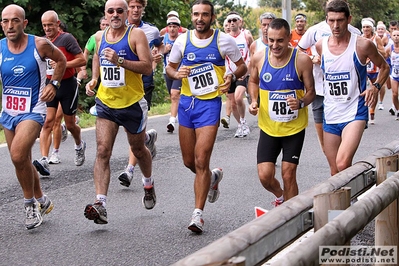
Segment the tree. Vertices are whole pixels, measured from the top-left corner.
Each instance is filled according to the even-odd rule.
[[[276,8],[281,8],[282,6],[282,0],[259,0],[257,4],[261,7]],[[291,0],[291,8],[294,9],[301,9],[302,7],[302,1],[298,0]]]
[[[350,0],[349,3],[353,19],[351,24],[361,29],[361,19],[365,17],[372,17],[376,21],[382,20],[387,24],[391,20],[397,19],[399,15],[399,5],[397,1],[383,0],[376,1],[372,0]],[[306,10],[314,12],[318,16],[319,20],[323,20],[325,16],[324,10],[326,1],[324,0],[305,0],[303,1],[306,6]]]
[[[29,22],[26,31],[28,33],[40,36],[44,36],[44,32],[41,23],[41,17],[44,12],[49,10],[53,10],[57,12],[61,21],[65,22],[68,28],[68,32],[72,33],[79,43],[81,47],[85,46],[86,42],[90,36],[99,30],[99,20],[104,14],[104,8],[106,0],[91,1],[87,0],[80,1],[74,0],[51,0],[47,1],[35,0],[0,0],[0,6],[4,7],[10,4],[16,4],[22,6],[25,10],[27,18]],[[166,26],[166,16],[169,11],[174,10],[178,12],[183,26],[187,26],[191,24],[189,0],[178,1],[158,0],[150,0],[145,10],[145,15],[143,19],[154,24],[159,28]],[[160,102],[163,102],[165,97],[162,98],[163,92],[167,91],[165,87],[162,75],[162,71],[157,71],[156,82],[157,85],[156,90],[160,96],[158,98]],[[86,96],[83,89],[80,92],[80,108],[86,109],[93,103],[93,99]],[[89,61],[88,68],[89,74],[91,73],[90,68],[91,64]],[[0,38],[5,37],[1,31]]]

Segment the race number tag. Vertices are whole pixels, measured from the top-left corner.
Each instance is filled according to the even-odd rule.
[[[270,91],[269,94],[269,101],[268,105],[269,109],[269,115],[271,119],[277,122],[288,122],[294,120],[298,118],[298,110],[291,110],[289,106],[288,105],[287,100],[288,96],[292,96],[293,98],[297,98],[296,95],[295,91],[283,92],[274,91]]]
[[[46,59],[46,75],[52,76],[54,73],[54,67],[53,69],[50,63],[51,60],[50,59]]]
[[[392,64],[391,69],[391,75],[392,77],[397,79],[398,77],[399,79],[399,65],[397,64]]]
[[[326,81],[328,85],[329,86],[324,88],[324,89],[329,91],[324,92],[329,95],[329,96],[334,102],[339,103],[347,102],[348,98],[348,84],[350,84],[350,73],[348,72],[341,72],[339,73],[327,73],[325,76]]]
[[[118,67],[113,65],[111,66],[102,66],[101,69],[101,79],[102,83],[105,87],[112,88],[125,86],[125,69],[122,67]]]
[[[191,68],[188,78],[187,76],[191,92],[195,96],[204,95],[213,92],[217,91],[219,85],[217,76],[214,67],[212,63],[207,63]]]
[[[8,86],[3,89],[2,100],[2,106],[5,111],[11,116],[15,116],[19,114],[28,113],[30,112],[31,105],[32,89],[30,88],[20,87]]]

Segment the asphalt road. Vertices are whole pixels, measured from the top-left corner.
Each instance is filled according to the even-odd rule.
[[[147,128],[155,128],[158,132],[157,149],[158,153],[153,163],[153,174],[157,196],[157,204],[153,210],[147,210],[142,207],[141,200],[143,194],[140,171],[136,171],[134,181],[130,188],[121,187],[116,177],[124,168],[127,162],[127,145],[126,136],[122,127],[116,141],[111,160],[111,181],[107,203],[108,225],[98,225],[86,219],[83,214],[85,205],[94,201],[95,197],[93,182],[93,166],[96,148],[95,143],[95,131],[91,129],[84,130],[83,137],[87,143],[86,162],[82,167],[76,167],[73,162],[74,152],[71,135],[61,146],[61,164],[51,166],[51,176],[40,180],[46,194],[51,197],[55,205],[54,210],[45,216],[45,220],[40,227],[27,231],[24,226],[24,214],[22,193],[14,173],[7,149],[4,145],[0,148],[2,167],[0,173],[0,217],[1,265],[169,265],[188,255],[237,228],[254,219],[254,207],[259,206],[269,210],[273,196],[262,188],[257,176],[256,159],[256,149],[259,132],[256,118],[248,114],[247,118],[252,132],[248,137],[241,139],[233,139],[236,123],[229,129],[220,128],[211,161],[211,168],[222,167],[225,174],[220,186],[221,194],[219,200],[213,204],[207,203],[204,213],[205,231],[202,235],[193,234],[187,228],[194,207],[193,180],[194,175],[183,166],[178,141],[178,133],[169,134],[165,131],[168,116],[150,117]],[[304,191],[328,178],[329,174],[328,164],[319,146],[314,128],[313,119],[310,111],[310,121],[298,170],[299,191]],[[354,161],[362,160],[374,151],[398,138],[399,121],[395,121],[388,111],[392,94],[388,91],[385,100],[385,110],[376,112],[376,124],[366,130]],[[33,158],[40,158],[38,142],[34,147]],[[279,168],[277,172],[280,179]]]

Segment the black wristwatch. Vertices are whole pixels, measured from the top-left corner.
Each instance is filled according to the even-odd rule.
[[[373,82],[373,86],[375,86],[379,91],[381,89],[381,85],[379,83],[375,82],[374,84]]]
[[[50,80],[49,84],[53,85],[57,90],[60,88],[60,82],[59,82],[56,80]]]

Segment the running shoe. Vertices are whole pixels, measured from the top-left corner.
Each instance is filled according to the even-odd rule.
[[[378,110],[384,110],[384,107],[382,102],[381,101],[378,105]]]
[[[151,154],[152,158],[153,159],[154,159],[157,153],[156,147],[155,143],[157,139],[157,131],[155,129],[151,129],[146,132],[149,136],[149,138],[148,142],[145,143],[145,145],[149,150]]]
[[[221,168],[216,168],[212,170],[211,179],[211,183],[207,198],[210,203],[213,203],[217,201],[219,197],[220,193],[218,186],[223,177],[223,173]]]
[[[399,112],[398,111],[395,119],[395,120],[399,120]]]
[[[154,207],[156,203],[156,196],[154,186],[154,182],[152,182],[152,185],[148,186],[143,186],[144,188],[144,195],[142,199],[142,203],[145,208],[149,210],[154,208]]]
[[[370,125],[374,125],[375,123],[375,117],[374,113],[370,113],[370,118],[369,123]]]
[[[52,210],[54,206],[52,202],[48,196],[46,195],[44,195],[45,201],[44,203],[40,204],[40,213],[42,217],[46,214],[50,213]]]
[[[389,113],[394,116],[395,115],[395,111],[392,107],[389,109]]]
[[[59,164],[61,162],[60,159],[59,154],[60,153],[56,152],[53,151],[51,155],[49,160],[49,164]]]
[[[74,161],[76,166],[80,166],[84,164],[85,160],[85,154],[86,146],[86,142],[82,140],[82,148],[78,150],[75,149],[76,155],[75,154],[75,159]]]
[[[198,212],[194,213],[193,213],[190,224],[189,223],[188,229],[198,234],[201,234],[203,231],[204,220],[202,219],[202,215]]]
[[[242,134],[244,138],[245,137],[248,136],[250,133],[250,129],[247,123],[245,122],[247,121],[245,121],[241,123]]]
[[[240,138],[244,137],[243,132],[241,125],[242,124],[238,124],[236,132],[234,136],[236,138]]]
[[[126,168],[118,177],[119,180],[121,185],[126,186],[124,187],[129,187],[133,178],[133,172]]]
[[[175,129],[175,123],[171,121],[169,121],[169,123],[167,125],[167,132],[169,133],[173,133],[173,132]]]
[[[65,142],[68,136],[68,131],[64,122],[63,124],[62,122],[61,127],[61,134],[62,132],[61,142]]]
[[[84,215],[87,219],[92,220],[97,224],[106,224],[108,223],[107,218],[107,213],[105,208],[101,202],[97,201],[93,204],[90,204],[86,205],[84,212]]]
[[[49,176],[50,174],[49,163],[48,163],[46,158],[44,157],[43,157],[39,160],[35,160],[34,159],[33,164],[38,172],[43,176]]]
[[[41,215],[40,210],[39,203],[36,201],[30,204],[25,204],[25,210],[26,214],[25,223],[26,229],[32,229],[37,227],[40,226],[43,220]]]
[[[221,122],[224,128],[229,128],[230,121],[230,117],[228,116],[224,116],[223,118],[222,116]]]
[[[280,200],[276,198],[275,200],[270,203],[275,207],[278,207],[280,205],[284,202],[284,200]]]

